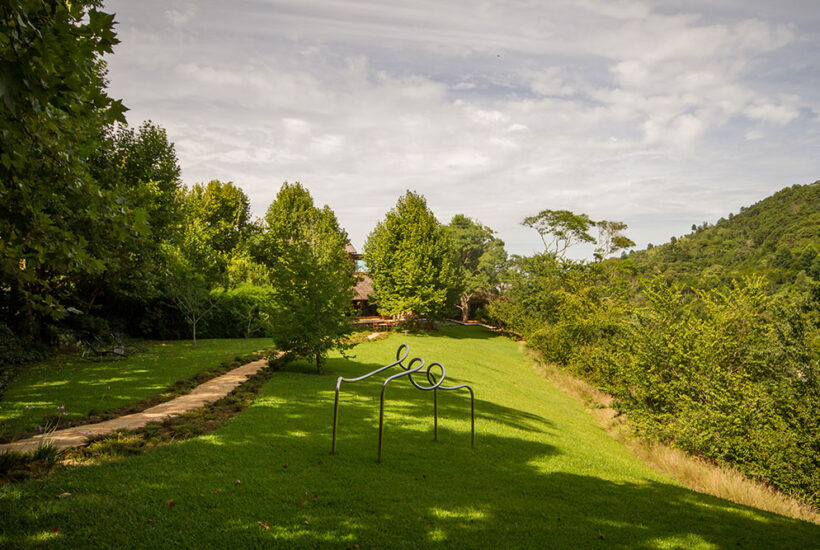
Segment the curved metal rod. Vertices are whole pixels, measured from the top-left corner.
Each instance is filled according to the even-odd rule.
[[[336,438],[338,422],[339,395],[342,382],[354,382],[361,381],[395,366],[400,366],[405,370],[409,369],[402,362],[407,359],[409,352],[409,347],[405,344],[401,344],[397,350],[396,355],[396,361],[359,377],[351,378],[338,377],[336,382],[334,408],[332,443],[332,448],[331,453],[335,455],[336,447]]]
[[[383,383],[380,396],[379,434],[378,451],[378,461],[381,462],[384,420],[384,398],[387,385],[392,381],[406,376],[415,388],[425,391],[433,391],[434,397],[434,440],[437,440],[438,426],[438,390],[451,390],[466,389],[470,392],[471,404],[471,447],[474,448],[475,428],[474,392],[469,385],[446,386],[442,385],[446,375],[443,365],[437,362],[431,363],[427,368],[425,373],[429,387],[419,383],[412,376],[424,369],[425,363],[422,358],[414,357],[406,366],[404,362],[409,355],[409,347],[405,344],[401,344],[396,353],[396,361],[359,377],[353,378],[338,377],[336,384],[333,424],[332,445],[332,454],[335,454],[338,419],[339,395],[342,382],[354,382],[363,380],[396,366],[400,366],[403,371],[388,377]],[[433,373],[434,366],[440,370],[440,377]],[[418,367],[413,366],[418,362]]]
[[[430,365],[427,370],[427,378],[431,385],[430,388],[421,387],[414,382],[415,387],[424,390],[434,389],[434,440],[437,441],[438,423],[437,417],[438,401],[437,390],[456,390],[465,388],[470,392],[471,402],[471,447],[474,448],[474,394],[472,389],[468,384],[463,384],[456,386],[443,386],[442,383],[445,376],[444,366],[436,362]],[[436,384],[435,376],[430,371],[433,366],[438,366],[441,370],[441,377]]]
[[[437,388],[441,385],[446,375],[444,367],[439,362],[434,362],[427,367],[426,376],[428,381],[431,385],[429,387],[423,386],[418,383],[413,379],[412,374],[409,377],[410,382],[418,389],[425,391],[435,390]],[[436,366],[441,370],[441,375],[437,382],[435,375],[431,373],[431,369]]]
[[[424,366],[424,360],[418,357],[414,357],[409,363],[406,370],[391,376],[386,379],[382,386],[380,398],[379,434],[378,443],[378,461],[381,462],[383,436],[384,414],[384,397],[386,388],[389,383],[394,380],[406,376],[408,376],[412,382],[412,374],[421,370]],[[421,362],[419,366],[415,368],[411,367],[416,361]]]
[[[445,386],[439,386],[438,389],[445,390],[456,390],[464,388],[468,390],[470,394],[471,404],[471,448],[474,448],[475,430],[474,398],[474,393],[471,387],[465,383],[461,385],[449,387]],[[437,429],[437,418],[435,424],[436,424],[435,428]],[[437,402],[435,406],[437,409]]]

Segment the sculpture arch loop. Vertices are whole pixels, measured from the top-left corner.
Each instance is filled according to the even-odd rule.
[[[397,366],[401,367],[402,371],[387,377],[383,382],[380,395],[379,429],[378,440],[378,461],[381,462],[383,437],[385,392],[389,383],[406,376],[414,388],[424,391],[432,391],[434,396],[434,440],[437,440],[438,430],[438,390],[452,391],[466,388],[470,394],[471,426],[471,447],[474,447],[475,424],[474,409],[474,393],[470,385],[443,386],[446,375],[445,367],[440,362],[433,362],[429,364],[424,372],[427,384],[417,382],[412,376],[424,370],[425,362],[421,357],[414,357],[405,366],[405,362],[409,356],[409,345],[401,344],[398,348],[396,354],[396,361],[361,376],[354,378],[339,377],[336,382],[332,434],[332,454],[336,453],[336,439],[338,423],[339,398],[342,382],[358,382]],[[438,376],[433,370],[438,370]]]

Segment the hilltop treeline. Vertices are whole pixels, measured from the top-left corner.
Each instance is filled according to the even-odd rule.
[[[816,269],[820,203],[817,199],[818,183],[786,189],[729,219],[666,245],[619,259],[589,263],[571,261],[551,252],[518,259],[506,275],[505,293],[488,307],[489,319],[524,337],[546,360],[559,364],[615,396],[617,409],[628,414],[639,433],[733,468],[816,506],[820,503],[820,431],[820,272]]]
[[[661,273],[668,279],[701,286],[717,286],[728,283],[733,278],[755,275],[764,277],[771,289],[806,291],[811,286],[810,281],[820,279],[820,181],[807,185],[796,185],[784,189],[747,208],[743,207],[737,215],[730,214],[713,225],[706,223],[692,226],[691,233],[662,245],[631,253],[628,257],[643,274]]]

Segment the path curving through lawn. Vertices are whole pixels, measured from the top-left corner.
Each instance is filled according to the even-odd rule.
[[[89,438],[110,433],[119,430],[134,430],[142,427],[151,422],[157,422],[173,416],[183,414],[224,397],[234,389],[267,365],[267,359],[261,359],[241,366],[196,387],[189,393],[134,414],[127,415],[94,424],[88,424],[62,429],[10,443],[0,445],[0,453],[12,451],[24,453],[35,450],[44,440],[61,449],[84,445]]]

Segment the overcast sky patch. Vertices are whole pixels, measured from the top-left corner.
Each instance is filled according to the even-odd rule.
[[[461,212],[495,229],[513,253],[528,254],[542,247],[538,235],[519,225],[523,218],[546,208],[586,212],[595,219],[618,219],[630,225],[629,235],[642,247],[687,232],[692,223],[713,222],[788,185],[809,183],[820,178],[820,73],[820,20],[814,2],[724,1],[657,2],[597,0],[542,2],[386,2],[334,1],[128,2],[122,0],[105,3],[117,16],[120,44],[108,59],[111,93],[129,107],[128,119],[133,126],[148,118],[164,127],[175,142],[186,185],[217,179],[233,181],[248,193],[254,213],[262,216],[283,181],[301,181],[319,203],[331,205],[358,249],[376,223],[407,188],[422,192],[442,223]]]

